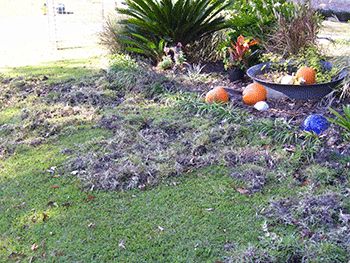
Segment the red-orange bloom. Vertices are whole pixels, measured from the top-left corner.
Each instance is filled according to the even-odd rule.
[[[238,61],[242,61],[245,54],[249,51],[250,47],[258,44],[258,41],[254,39],[250,41],[249,40],[245,40],[244,36],[240,35],[237,39],[237,42],[235,43],[231,42],[231,46],[233,47],[229,47],[230,58],[233,60]]]

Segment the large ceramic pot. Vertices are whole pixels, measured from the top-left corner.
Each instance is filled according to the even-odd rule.
[[[257,76],[268,72],[271,68],[272,63],[263,63],[250,67],[247,71],[247,75],[256,82],[257,82],[271,89],[275,90],[284,94],[290,98],[302,100],[313,99],[320,99],[328,94],[333,91],[334,87],[338,85],[347,75],[347,70],[345,69],[343,70],[329,82],[325,83],[314,84],[308,85],[299,85],[283,84],[275,83],[264,80],[257,78]]]

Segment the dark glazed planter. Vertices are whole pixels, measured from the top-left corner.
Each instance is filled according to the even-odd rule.
[[[289,97],[289,98],[302,100],[313,99],[320,99],[328,94],[333,91],[334,87],[340,83],[347,75],[348,71],[344,69],[335,77],[330,82],[317,84],[307,85],[302,85],[280,84],[271,82],[257,78],[258,75],[266,73],[270,70],[271,63],[262,63],[252,67],[247,70],[247,75],[256,82],[257,82],[267,87],[282,93]]]
[[[237,81],[243,79],[244,75],[245,74],[243,70],[237,67],[233,68],[228,70],[229,77],[229,80],[232,82]]]

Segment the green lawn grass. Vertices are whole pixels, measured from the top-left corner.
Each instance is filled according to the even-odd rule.
[[[231,244],[236,251],[259,243],[264,233],[263,226],[265,219],[259,215],[261,211],[271,200],[295,195],[308,188],[294,184],[290,175],[292,166],[298,159],[286,159],[269,176],[268,181],[262,191],[249,196],[236,191],[243,183],[228,176],[233,171],[225,166],[213,165],[190,172],[177,177],[166,178],[157,186],[143,190],[133,190],[122,192],[96,190],[90,191],[77,179],[61,169],[69,155],[64,154],[62,150],[85,146],[94,141],[111,137],[111,131],[96,127],[93,123],[75,123],[68,122],[67,127],[56,137],[52,137],[37,146],[19,146],[13,155],[0,160],[0,262],[26,262],[35,260],[39,262],[211,262],[220,261],[233,252],[225,250],[225,245]],[[154,103],[143,104],[142,101],[127,107],[115,107],[100,111],[96,114],[106,113],[122,115],[131,120],[151,118],[155,123],[160,123],[165,119],[181,119],[178,108]],[[63,62],[70,67],[66,68],[59,63],[47,68],[38,69],[29,67],[13,70],[12,75],[19,76],[23,74],[27,77],[49,75],[54,82],[75,78],[80,78],[92,73],[74,62]],[[21,123],[21,107],[38,108],[42,106],[31,97],[4,108],[0,112],[0,126]],[[253,133],[249,125],[237,123],[241,130],[241,137],[235,139],[238,145],[245,146],[260,147],[262,142],[266,145],[274,141],[270,138],[260,138],[258,133]],[[276,226],[275,231],[291,240],[291,244],[299,244],[300,239],[294,227]],[[201,117],[204,123],[204,117],[190,116],[184,120],[200,127]],[[279,258],[288,259],[290,250],[283,249],[279,253],[287,255]],[[52,167],[58,167],[53,175],[49,171]],[[283,145],[279,145],[277,150],[282,152]],[[3,139],[12,136],[4,134]],[[137,97],[130,97],[136,101]]]
[[[114,260],[120,262],[183,262],[187,261],[210,262],[220,259],[225,244],[230,242],[242,246],[257,242],[263,221],[255,216],[258,210],[273,196],[289,193],[287,185],[274,188],[272,184],[264,194],[257,194],[251,197],[239,194],[235,189],[235,182],[227,176],[228,172],[225,168],[214,166],[172,180],[168,180],[159,186],[147,191],[136,190],[125,192],[82,191],[78,180],[64,176],[55,178],[45,171],[54,166],[59,166],[65,158],[59,151],[65,147],[70,147],[79,142],[83,142],[101,135],[101,130],[84,129],[77,133],[61,139],[59,143],[48,144],[34,149],[30,149],[1,162],[0,193],[0,207],[1,211],[0,226],[1,240],[0,259],[7,261],[9,254],[18,259],[34,257],[40,260],[72,262],[106,262]],[[33,244],[40,246],[34,251],[30,250]],[[122,241],[126,249],[119,245]],[[49,217],[44,220],[44,214]]]
[[[46,82],[50,84],[65,81],[72,79],[79,79],[85,76],[93,75],[97,73],[99,69],[99,63],[101,59],[100,57],[93,57],[91,58],[83,59],[65,60],[42,63],[38,65],[30,66],[24,66],[8,68],[0,68],[0,73],[8,77],[41,78],[47,77]]]

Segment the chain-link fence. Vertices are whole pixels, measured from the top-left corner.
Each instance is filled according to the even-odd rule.
[[[50,40],[56,49],[78,48],[96,45],[98,41],[98,32],[100,32],[103,24],[105,11],[104,8],[104,0],[98,0],[90,1],[82,0],[68,1],[64,2],[57,0],[47,0],[47,12],[50,35]]]

